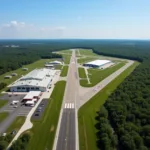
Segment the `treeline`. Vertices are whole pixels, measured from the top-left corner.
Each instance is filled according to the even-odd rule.
[[[13,143],[9,150],[26,150],[30,139],[30,135],[26,133],[24,134],[18,139]]]
[[[102,150],[118,149],[119,150],[150,150],[150,46],[146,46],[142,44],[142,46],[137,44],[138,45],[134,45],[134,51],[128,50],[116,49],[116,45],[109,45],[110,49],[108,50],[104,49],[100,49],[96,50],[104,55],[111,56],[112,53],[114,57],[119,57],[119,55],[122,55],[121,59],[126,57],[130,59],[134,58],[134,60],[143,60],[141,64],[137,67],[111,95],[108,99],[104,105],[104,108],[99,111],[98,115],[99,119],[98,122],[99,126],[97,136],[98,137],[97,142],[98,147]],[[116,136],[118,140],[116,140],[117,146],[112,145],[112,135]],[[106,115],[108,111],[108,116]],[[133,46],[130,48],[133,49]],[[142,49],[143,46],[143,51]]]
[[[0,150],[6,150],[6,149],[8,145],[11,141],[13,137],[13,135],[9,134],[5,135],[7,136],[0,136]]]
[[[7,48],[1,47],[0,50],[0,75],[6,72],[14,70],[19,68],[23,66],[34,62],[42,58],[44,59],[55,58],[62,58],[62,56],[58,54],[53,53],[48,49],[37,49],[37,50],[30,48],[28,48],[24,50],[17,48]]]

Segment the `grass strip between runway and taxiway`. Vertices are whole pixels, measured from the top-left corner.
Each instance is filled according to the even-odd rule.
[[[90,87],[94,86],[110,75],[125,65],[125,62],[121,62],[113,66],[102,70],[103,69],[88,69],[88,74],[91,84],[89,84],[87,80],[82,80],[81,78],[80,83],[80,85],[84,87]]]
[[[79,144],[80,150],[96,150],[98,149],[96,145],[96,131],[97,131],[95,127],[96,122],[95,118],[96,116],[96,112],[100,110],[101,107],[105,102],[110,94],[116,89],[119,84],[121,84],[128,75],[136,68],[139,63],[137,62],[134,63],[134,64],[127,69],[116,78],[97,94],[93,97],[85,104],[79,109],[78,114],[78,118],[79,136]]]
[[[5,120],[8,116],[10,114],[7,112],[1,112],[0,115],[0,123]]]
[[[8,103],[8,100],[0,100],[0,108],[1,108]]]
[[[26,118],[25,116],[20,116],[16,117],[16,118],[13,122],[9,127],[7,130],[7,132],[12,132],[13,130],[18,131],[24,123]]]
[[[60,75],[62,77],[66,77],[68,72],[68,66],[63,66],[63,68]]]
[[[61,81],[57,82],[50,98],[49,101],[48,105],[45,112],[40,121],[33,121],[33,127],[31,130],[27,131],[31,135],[31,139],[27,148],[27,150],[52,150],[53,145],[55,137],[55,135],[59,118],[61,107],[63,99],[66,83],[66,81]]]
[[[82,78],[86,79],[87,77],[85,71],[85,69],[80,67],[79,69],[78,67],[79,77]]]

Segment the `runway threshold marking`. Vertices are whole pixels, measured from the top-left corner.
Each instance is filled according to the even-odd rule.
[[[64,108],[67,109],[74,109],[75,107],[74,108],[74,103],[65,103],[65,104]]]

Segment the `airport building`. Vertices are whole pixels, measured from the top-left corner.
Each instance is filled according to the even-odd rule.
[[[62,65],[62,62],[58,61],[51,61],[53,62],[49,62],[49,64],[54,65]]]
[[[51,87],[51,84],[54,77],[56,73],[56,70],[52,70],[44,68],[42,69],[36,69],[32,71],[26,75],[22,77],[16,81],[12,84],[7,87],[9,87],[11,92],[24,92],[35,91],[39,91],[43,92],[47,90],[47,89]]]
[[[105,65],[111,63],[113,63],[109,60],[96,60],[86,63],[84,63],[83,66],[95,68],[100,68]]]

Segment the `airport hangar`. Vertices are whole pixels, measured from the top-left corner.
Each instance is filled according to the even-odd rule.
[[[45,92],[47,89],[51,87],[51,84],[54,77],[56,73],[56,70],[53,70],[44,68],[42,69],[36,69],[32,71],[26,75],[22,77],[16,81],[12,84],[7,87],[9,87],[11,92],[21,92],[38,91]]]
[[[108,60],[96,60],[86,63],[84,63],[83,66],[88,67],[96,68],[100,68],[105,65],[108,64],[112,63],[112,61]]]

